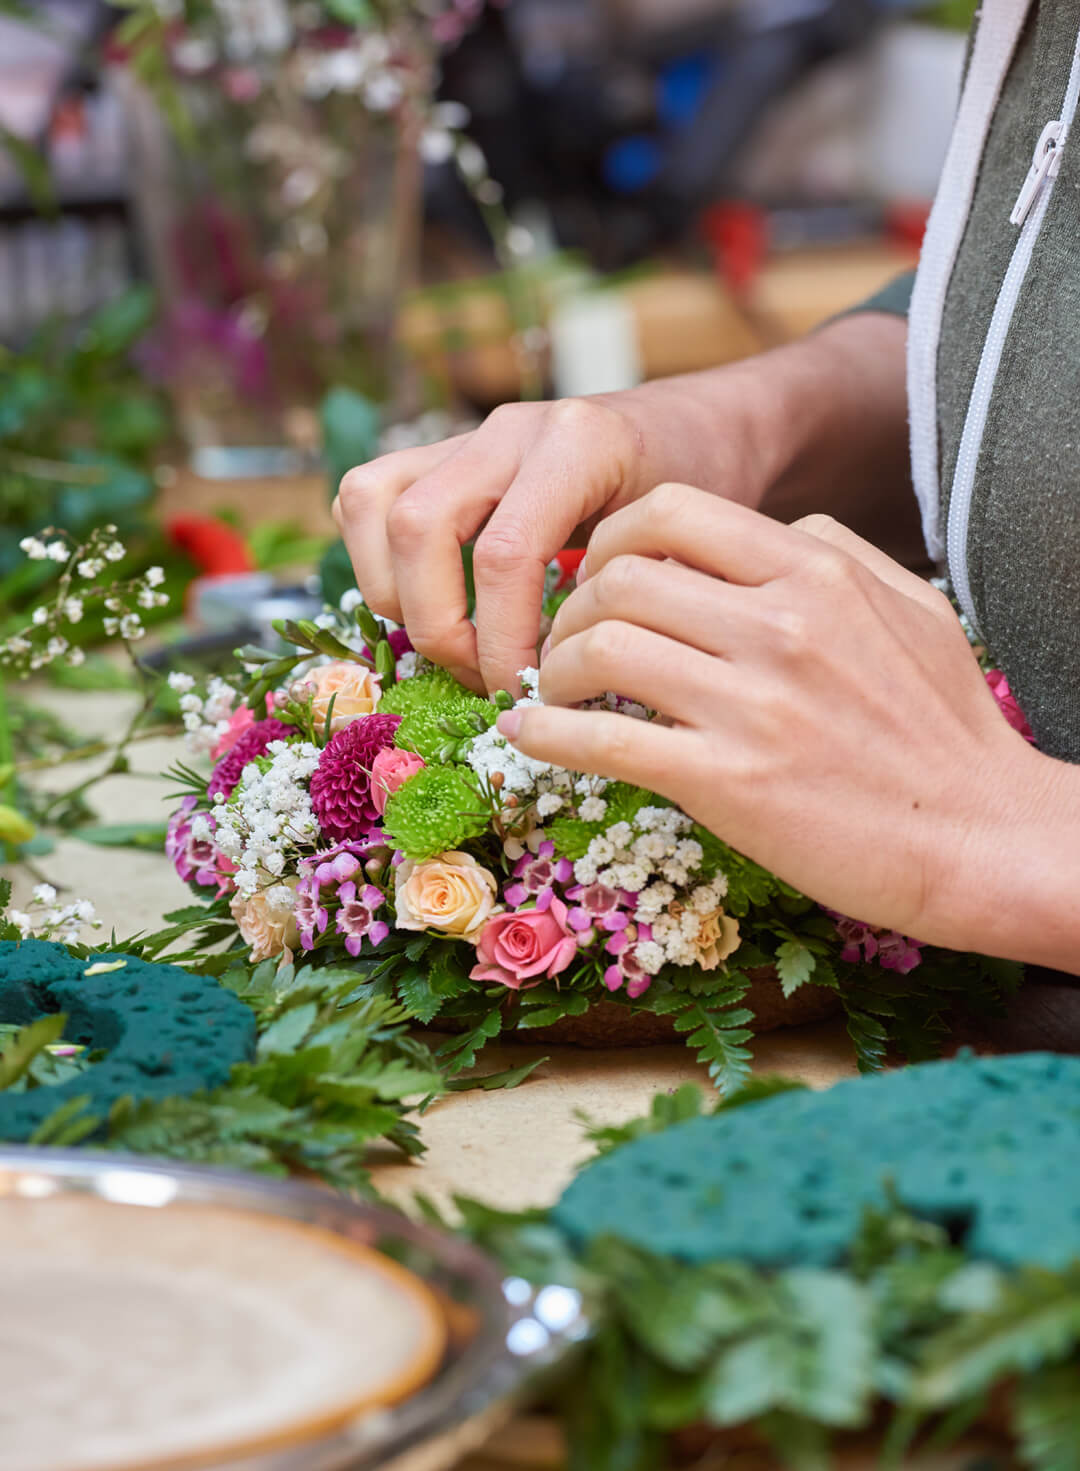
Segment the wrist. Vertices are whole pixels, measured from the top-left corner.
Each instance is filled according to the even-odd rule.
[[[1080,975],[1080,909],[1075,898],[1080,890],[1080,768],[1042,755],[1029,746],[1018,748],[1010,740],[1008,757],[993,780],[979,779],[979,811],[950,857],[944,844],[939,846],[935,877],[931,882],[938,919],[929,926],[942,932],[941,943],[958,950],[967,950]]]
[[[644,449],[633,494],[642,494],[663,481],[685,482],[757,509],[772,489],[796,484],[821,487],[824,492],[847,473],[863,478],[871,467],[898,454],[906,468],[907,421],[904,382],[904,323],[877,314],[846,318],[792,344],[713,370],[653,381],[605,400],[633,421]]]

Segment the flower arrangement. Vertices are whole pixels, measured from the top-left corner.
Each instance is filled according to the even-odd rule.
[[[464,1033],[446,1046],[453,1064],[469,1066],[484,1043],[506,1029],[531,1030],[583,1015],[600,1000],[671,1019],[722,1088],[734,1087],[747,1073],[754,1015],[745,1005],[754,975],[769,966],[786,999],[811,983],[838,997],[863,1066],[878,1065],[892,1042],[914,1058],[933,1054],[954,1003],[991,1003],[1019,979],[1015,966],[933,949],[823,909],[733,849],[670,802],[646,790],[537,762],[516,751],[496,729],[497,714],[515,703],[505,691],[483,699],[416,654],[404,632],[379,622],[354,591],[316,621],[279,626],[291,652],[241,651],[243,674],[197,691],[188,675],[173,675],[192,749],[212,757],[210,773],[178,767],[184,798],[169,822],[168,851],[180,875],[223,921],[255,965],[277,957],[299,966],[352,965],[359,986],[400,999],[415,1020]],[[605,703],[630,718],[650,719],[650,712],[610,694]],[[523,670],[521,704],[536,702],[537,670]],[[549,612],[560,595],[558,566],[549,577]]]

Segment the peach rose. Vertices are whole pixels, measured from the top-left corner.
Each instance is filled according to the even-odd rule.
[[[230,903],[230,910],[243,939],[251,948],[250,960],[255,963],[283,954],[287,960],[291,960],[293,951],[299,943],[299,933],[294,914],[295,895],[288,884],[277,884],[271,888],[257,891],[250,898],[235,893]]]
[[[380,751],[373,760],[371,771],[371,801],[378,815],[383,815],[389,796],[395,792],[413,775],[425,766],[424,760],[416,753],[388,746]]]
[[[405,859],[395,871],[396,927],[409,930],[432,929],[474,943],[496,906],[497,884],[495,876],[467,853],[451,850],[431,859],[420,862]]]
[[[305,683],[313,685],[312,711],[316,731],[321,733],[325,725],[331,700],[334,700],[330,733],[335,734],[356,718],[373,713],[381,694],[380,681],[374,673],[361,664],[341,661],[318,667],[305,675]]]
[[[703,970],[708,971],[714,970],[738,948],[740,943],[739,922],[719,908],[701,917],[700,926],[695,942],[699,952],[696,964]]]

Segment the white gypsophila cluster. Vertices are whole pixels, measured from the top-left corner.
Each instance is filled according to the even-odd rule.
[[[67,626],[82,623],[88,602],[102,602],[107,615],[104,620],[105,633],[133,642],[145,634],[140,615],[129,606],[132,600],[148,610],[168,604],[168,595],[156,590],[165,579],[164,569],[153,566],[140,576],[110,587],[80,587],[77,579],[93,583],[109,566],[127,556],[125,545],[115,538],[117,527],[109,525],[91,532],[83,545],[74,545],[65,534],[24,537],[19,546],[30,561],[53,561],[61,569],[59,579],[43,602],[31,610],[29,625],[0,643],[0,664],[16,667],[21,674],[37,672],[60,659],[75,667],[85,662],[85,652],[67,636]]]
[[[76,943],[84,927],[101,928],[101,921],[97,918],[94,905],[88,900],[77,900],[65,905],[57,905],[57,890],[49,883],[40,883],[32,890],[31,912],[10,910],[7,918],[18,928],[22,938],[54,939],[62,943]]]
[[[205,697],[195,692],[195,681],[190,675],[180,672],[173,672],[168,677],[169,686],[180,695],[179,703],[185,730],[185,742],[190,752],[195,755],[210,754],[228,729],[236,705],[237,693],[225,680],[216,677],[210,680]]]
[[[228,804],[221,793],[217,798],[215,840],[225,856],[238,866],[234,881],[241,896],[250,897],[270,879],[281,877],[297,849],[308,849],[318,844],[319,830],[307,786],[319,762],[321,750],[309,742],[273,741],[267,748],[266,756],[245,766],[238,786]]]
[[[477,736],[470,746],[466,760],[476,774],[488,782],[497,772],[502,778],[501,792],[535,801],[547,795],[569,795],[573,789],[573,777],[564,768],[527,756],[508,743],[495,726]],[[531,667],[520,671],[518,676],[525,694],[513,705],[515,709],[532,708],[542,703],[537,692],[539,671]]]
[[[675,807],[642,807],[631,820],[614,823],[591,841],[584,857],[575,864],[575,879],[582,884],[598,883],[637,895],[634,921],[652,926],[652,938],[637,945],[634,957],[649,974],[657,974],[664,964],[692,965],[698,961],[702,919],[718,910],[728,889],[727,877],[720,873],[708,882],[697,882],[704,855],[700,842],[686,835],[693,826],[692,819]],[[579,806],[579,814],[591,809],[586,801]]]

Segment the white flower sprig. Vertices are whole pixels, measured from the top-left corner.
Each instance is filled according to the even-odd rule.
[[[24,939],[29,938],[56,940],[62,943],[77,943],[83,928],[100,929],[101,925],[93,904],[86,900],[79,900],[63,905],[57,903],[57,890],[50,884],[42,882],[34,888],[29,911],[9,910],[8,918],[17,928]]]
[[[0,644],[0,666],[22,676],[36,672],[61,659],[73,667],[84,662],[85,653],[72,639],[71,629],[82,621],[90,609],[100,607],[104,610],[104,632],[131,645],[146,634],[141,611],[167,606],[170,598],[160,589],[166,578],[162,567],[152,566],[139,576],[122,580],[104,580],[109,567],[122,561],[128,553],[113,524],[92,531],[84,542],[77,542],[65,532],[51,528],[23,539],[19,546],[30,561],[51,561],[63,568],[58,581],[32,613],[28,624]]]

